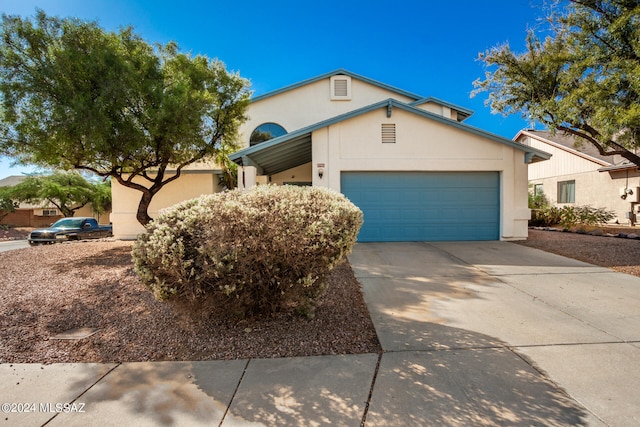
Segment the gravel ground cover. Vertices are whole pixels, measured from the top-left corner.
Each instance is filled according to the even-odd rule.
[[[614,237],[597,236],[567,232],[535,230],[530,228],[528,240],[516,243],[597,265],[610,268],[616,271],[640,277],[640,240]],[[630,233],[635,229],[601,229],[612,234],[620,232]],[[635,232],[640,234],[640,230]]]
[[[291,315],[283,315],[267,320],[231,321],[216,315],[206,320],[194,318],[168,304],[156,301],[146,287],[139,282],[133,270],[130,242],[102,241],[87,241],[35,247],[0,253],[0,293],[0,363],[36,362],[40,363],[149,361],[164,360],[203,360],[281,357],[379,352],[380,347],[357,281],[348,263],[344,263],[336,268],[330,278],[330,289],[320,301],[313,319],[306,319]],[[90,337],[77,340],[57,340],[53,336],[77,328],[91,328],[100,330]]]

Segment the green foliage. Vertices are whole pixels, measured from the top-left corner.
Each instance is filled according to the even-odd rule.
[[[312,315],[315,300],[326,291],[326,278],[335,265],[341,261],[355,243],[363,218],[360,210],[339,193],[316,187],[274,186],[257,186],[247,193],[237,190],[208,195],[184,202],[164,211],[156,220],[147,226],[147,232],[139,237],[133,248],[133,256],[137,273],[158,299],[214,301],[218,310],[237,315],[268,315],[276,312],[295,310],[303,314]]]
[[[138,221],[146,225],[151,219],[146,211],[155,194],[168,183],[178,178],[183,168],[200,160],[213,158],[226,147],[233,147],[249,101],[248,81],[226,70],[222,62],[179,52],[175,44],[153,47],[128,28],[115,33],[105,31],[95,23],[49,17],[41,10],[33,20],[3,15],[0,34],[0,152],[20,161],[61,170],[77,169],[90,171],[101,177],[111,177],[122,185],[142,192],[137,214]]]
[[[474,95],[485,91],[489,93],[488,103],[494,112],[505,114],[521,113],[526,119],[538,121],[553,131],[561,131],[577,137],[579,143],[591,143],[604,155],[618,154],[640,166],[640,158],[633,149],[640,147],[640,38],[640,6],[637,1],[619,0],[603,0],[581,1],[573,0],[563,11],[550,13],[548,30],[551,35],[542,40],[531,30],[527,38],[527,51],[520,54],[513,52],[508,44],[495,47],[479,56],[488,68],[484,80],[476,79]]]
[[[528,192],[528,207],[531,209],[542,209],[550,205],[548,199],[544,193],[535,194],[532,192]]]
[[[565,206],[561,207],[553,206],[549,206],[533,211],[531,224],[538,226],[550,226],[559,225],[565,228],[569,228],[578,225],[598,225],[606,223],[615,218],[615,213],[604,208],[594,208],[590,206]]]
[[[16,208],[18,208],[19,204],[12,196],[10,192],[10,187],[0,187],[0,221],[6,217],[9,213],[15,212]]]
[[[111,201],[111,193],[109,184],[95,183],[84,178],[81,174],[73,172],[56,172],[50,175],[38,175],[28,176],[21,182],[7,190],[8,194],[14,200],[31,204],[53,205],[57,207],[65,217],[73,217],[75,212],[89,203],[93,204],[94,211],[100,213],[109,208]]]
[[[94,188],[93,195],[91,199],[92,208],[95,213],[99,215],[103,214],[107,211],[111,210],[112,204],[111,181],[101,182],[94,183]]]

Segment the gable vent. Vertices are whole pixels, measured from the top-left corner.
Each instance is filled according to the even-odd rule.
[[[337,76],[331,76],[331,100],[351,100],[351,80],[350,76],[339,75]]]
[[[334,96],[337,97],[345,97],[348,95],[347,86],[347,81],[343,79],[336,79],[334,82]]]
[[[396,143],[396,125],[394,124],[382,124],[381,127],[381,137],[382,143]]]

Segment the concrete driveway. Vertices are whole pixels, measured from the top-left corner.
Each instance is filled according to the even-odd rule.
[[[389,420],[396,414],[413,413],[414,420],[437,420],[440,414],[444,425],[452,421],[445,409],[457,405],[457,421],[463,424],[493,420],[512,420],[513,424],[596,425],[640,425],[640,279],[588,264],[507,242],[444,242],[440,243],[380,243],[358,244],[349,258],[359,280],[384,351],[367,421],[394,424]],[[406,409],[389,407],[391,399],[384,397],[385,404],[376,404],[390,390],[399,394],[398,401],[411,403]]]

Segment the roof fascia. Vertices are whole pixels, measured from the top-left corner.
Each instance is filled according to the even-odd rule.
[[[410,98],[417,100],[421,99],[421,96],[372,79],[349,71],[344,69],[339,69],[308,79],[302,81],[252,98],[250,102],[256,102],[294,89],[337,75],[345,75],[356,79]]]
[[[633,170],[640,170],[640,167],[637,165],[631,164],[628,164],[624,165],[620,165],[605,167],[598,169],[599,172],[610,172],[614,171]]]

